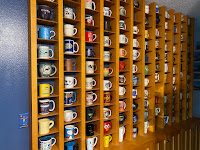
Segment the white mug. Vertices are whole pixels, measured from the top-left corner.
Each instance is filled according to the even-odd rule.
[[[133,60],[137,60],[135,59],[139,58],[140,54],[141,53],[137,50],[133,49]]]
[[[87,138],[86,142],[87,140],[86,144],[87,142],[87,150],[94,150],[92,149],[96,146],[98,138],[97,137],[93,137],[91,138]]]
[[[95,61],[86,61],[85,65],[86,65],[85,69],[87,74],[90,74],[95,72],[96,70],[97,72],[97,65],[93,62]]]
[[[167,53],[165,53],[165,62],[167,62]]]
[[[106,16],[111,17],[112,13],[112,12],[109,7],[104,7],[104,16]]]
[[[85,88],[88,90],[92,89],[96,84],[96,81],[92,78],[94,77],[86,77],[85,82]]]
[[[144,92],[144,98],[148,98],[148,90],[145,89]]]
[[[168,45],[166,43],[165,45],[165,51],[169,50],[168,49]]]
[[[120,34],[119,37],[119,43],[124,44],[128,43],[128,39],[124,34]]]
[[[165,63],[164,68],[165,74],[168,70],[168,65],[169,64]]]
[[[70,24],[65,24],[64,27],[64,32],[65,36],[73,36],[77,34],[77,28],[73,27],[75,26]]]
[[[155,33],[158,38],[159,35],[159,31],[156,27]]]
[[[144,124],[144,133],[146,134],[148,130],[150,123],[149,121],[145,121]]]
[[[167,103],[168,98],[165,94],[164,99],[164,103]]]
[[[165,22],[165,29],[168,29],[168,22]]]
[[[119,142],[123,142],[123,138],[125,133],[125,128],[126,127],[123,126],[119,127]]]
[[[39,46],[38,49],[38,58],[43,58],[47,59],[55,57],[54,56],[54,52],[51,48],[50,50],[48,46]],[[51,56],[50,57],[49,52],[51,52]]]
[[[137,39],[133,39],[133,47],[139,47],[139,41],[138,43]]]
[[[119,86],[119,96],[124,96],[125,92],[126,94],[126,89],[122,86]]]
[[[71,76],[67,76],[63,77],[65,78],[65,88],[75,88],[73,87],[77,85],[77,79],[75,77]]]
[[[176,86],[173,86],[173,91],[176,91]]]
[[[166,10],[165,13],[165,18],[168,18],[169,20],[170,16]]]
[[[145,5],[145,13],[148,14],[149,14],[149,6],[147,5]]]
[[[106,91],[110,90],[111,87],[112,89],[112,85],[111,81],[107,80],[105,80],[103,81],[104,87],[104,91]]]
[[[56,140],[56,138],[48,136],[45,136],[39,139],[39,141],[40,147],[39,145],[40,149],[41,150],[51,150],[53,146],[54,144],[55,146]],[[54,140],[53,144],[52,142],[52,140]]]
[[[108,51],[104,51],[103,54],[103,61],[110,61],[110,59],[112,56],[112,54]]]
[[[137,65],[133,64],[132,67],[132,73],[136,73],[138,70],[138,69]]]
[[[147,100],[145,100],[145,106],[147,109],[149,105],[149,101]]]
[[[160,112],[160,108],[155,108],[155,115],[157,116]]]
[[[125,6],[121,6],[120,5],[119,10],[120,15],[126,16],[126,11],[124,7]]]
[[[173,67],[173,74],[176,74],[176,67]]]
[[[111,46],[111,38],[110,40],[109,36],[104,36],[104,46]]]
[[[96,10],[96,7],[95,2],[94,2],[91,0],[85,0],[85,8],[90,9],[94,8],[92,9]]]
[[[64,113],[64,120],[65,122],[69,122],[75,119],[76,117],[77,119],[77,113],[72,111],[73,110],[65,110]]]
[[[150,79],[146,78],[144,80],[144,85],[145,87],[148,86],[149,82],[149,80]]]
[[[159,80],[159,73],[155,73],[155,82],[158,82]]]
[[[173,77],[173,83],[174,85],[176,81],[176,77]]]
[[[133,34],[138,34],[139,32],[139,30],[137,26],[133,26]]]
[[[74,13],[72,8],[68,7],[64,8],[64,17],[67,18],[72,19],[76,19],[75,13]]]
[[[176,46],[173,46],[173,53],[177,52],[176,51]]]

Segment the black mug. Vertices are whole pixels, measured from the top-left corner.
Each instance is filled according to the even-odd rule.
[[[52,8],[46,5],[39,5],[37,10],[38,18],[49,20],[53,20],[54,18],[54,10],[50,9]]]
[[[87,107],[86,110],[86,121],[91,121],[93,118],[95,114],[95,110],[93,108]]]
[[[112,29],[110,22],[111,21],[104,21],[104,30],[111,31]]]
[[[93,123],[90,123],[86,124],[86,135],[89,136],[93,136],[94,134],[94,124]]]
[[[134,7],[138,8],[139,7],[139,3],[138,0],[134,0]]]
[[[95,54],[94,49],[90,48],[89,48],[87,49],[86,50],[86,57],[95,57]]]
[[[125,113],[121,113],[120,115],[119,113],[119,124],[123,124],[123,123],[126,119],[126,114]]]

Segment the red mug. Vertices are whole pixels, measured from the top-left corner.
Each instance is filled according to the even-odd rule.
[[[97,35],[95,34],[91,31],[86,31],[86,36],[85,34],[86,38],[86,41],[89,42],[93,42],[95,39],[96,41]]]
[[[155,104],[158,104],[159,100],[159,99],[156,95],[155,97]]]
[[[122,61],[120,61],[119,64],[119,71],[121,71],[125,70],[126,66],[126,63]]]
[[[110,121],[106,121],[108,122],[104,122],[104,133],[106,133],[110,130],[112,125]]]

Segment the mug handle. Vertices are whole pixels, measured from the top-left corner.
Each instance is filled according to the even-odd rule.
[[[98,94],[94,93],[93,94],[95,97],[93,101],[94,103],[97,99],[97,95]]]
[[[72,61],[72,67],[76,65],[76,62],[74,61]]]
[[[54,125],[54,121],[52,120],[50,120],[49,125],[49,129],[51,129]]]
[[[136,68],[135,72],[139,71],[138,70],[137,64],[136,66],[135,64]]]
[[[73,112],[73,119],[77,118],[77,113],[75,112]]]
[[[137,29],[137,33],[139,33],[139,29]]]
[[[124,101],[124,109],[126,109],[126,103]]]
[[[79,131],[77,127],[73,127],[75,128],[73,129],[77,131],[73,134],[76,135],[77,135]]]
[[[125,127],[123,127],[123,136],[125,133]]]
[[[95,41],[97,37],[97,35],[95,34],[93,34],[93,41]]]
[[[76,18],[76,16],[74,12],[73,11],[73,15],[74,21]]]
[[[113,136],[109,135],[109,142],[112,141],[112,137]]]
[[[53,21],[55,16],[55,11],[53,10],[51,10],[51,14],[50,19],[51,20]]]
[[[109,15],[111,18],[112,13],[111,9],[110,11],[109,9]]]
[[[51,65],[51,67],[55,69],[54,73],[50,74],[50,76],[52,76],[56,74],[57,70],[56,66],[55,65]]]
[[[109,71],[110,73],[107,74],[110,75],[113,73],[113,69],[109,67]],[[111,69],[111,72],[110,71]]]
[[[56,144],[56,138],[52,137],[51,139],[55,141],[50,145],[52,146]]]
[[[126,31],[126,24],[124,24],[125,29]]]
[[[95,140],[93,147],[95,147],[97,143],[98,138],[96,137],[94,137],[94,142]]]
[[[110,85],[109,88],[112,88],[112,83],[113,82],[109,81]]]
[[[158,110],[158,113],[160,113],[160,108],[156,109]]]
[[[73,92],[74,96],[74,98],[73,102],[76,102],[76,92]]]
[[[125,43],[128,43],[128,39],[129,38],[125,37]]]
[[[54,89],[52,85],[50,85],[50,86],[52,90],[50,93],[51,95],[53,93]]]
[[[95,2],[92,1],[92,4],[94,8],[95,11],[96,9],[96,7]]]
[[[77,45],[77,49],[72,52],[77,53],[78,53],[79,49],[79,46],[77,42],[74,42],[74,45]]]
[[[136,57],[139,58],[140,54],[140,53],[141,52],[137,51],[138,56]]]
[[[48,110],[50,111],[54,111],[55,109],[55,102],[53,100],[49,100],[51,101],[49,102],[53,104],[53,108],[51,109]]]
[[[56,33],[54,31],[50,31],[50,35],[52,33],[54,34],[51,36],[50,37],[51,40],[54,36],[55,38]]]
[[[93,86],[96,86],[96,82],[93,78],[93,82],[92,80],[93,83]]]
[[[109,39],[109,46],[113,45],[112,44],[111,39]]]
[[[125,50],[123,50],[125,54],[124,53],[124,58],[127,54],[127,51]]]
[[[108,116],[109,118],[112,114],[110,108],[109,110],[109,116]]]
[[[123,96],[126,92],[126,90],[123,86],[124,91],[123,89]]]
[[[54,51],[51,49],[48,50],[51,51],[51,56],[49,56],[49,58],[53,58],[54,56]]]
[[[74,86],[78,85],[77,84],[77,79],[75,77],[74,80],[75,81]]]
[[[137,40],[136,46],[139,47],[139,42]]]
[[[73,35],[76,35],[77,33],[77,28],[74,28],[74,32]]]
[[[124,77],[123,76],[124,80],[124,84],[126,82],[126,78]]]
[[[97,71],[97,66],[98,65],[94,64],[94,71]]]

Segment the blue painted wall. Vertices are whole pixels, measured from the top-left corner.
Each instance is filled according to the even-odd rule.
[[[1,0],[0,9],[0,112],[1,116],[0,127],[0,144],[2,150],[29,150],[29,128],[19,129],[18,119],[19,119],[18,115],[29,111],[29,102],[28,91],[29,93],[28,86],[28,31],[27,4],[27,0]]]

